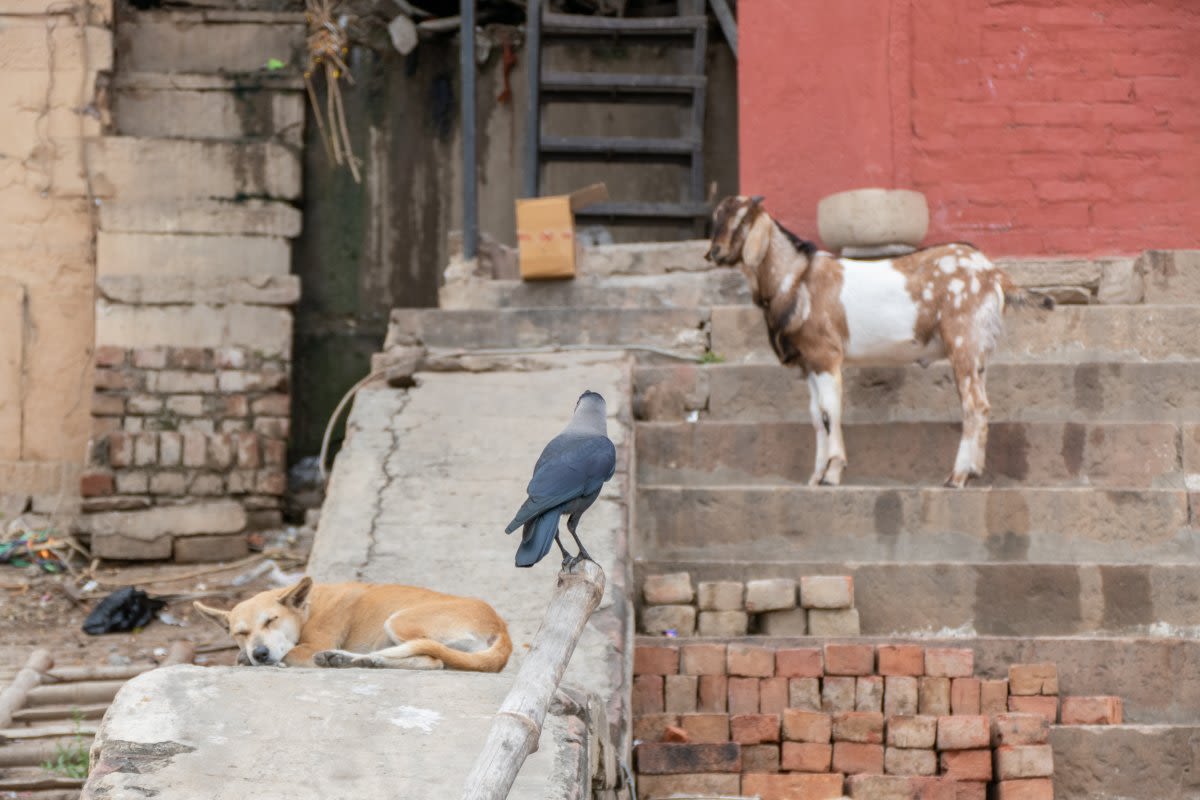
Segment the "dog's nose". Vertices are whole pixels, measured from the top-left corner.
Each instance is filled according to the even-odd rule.
[[[254,648],[252,652],[253,659],[255,662],[260,664],[268,661],[270,656],[270,651],[268,647],[261,645]]]

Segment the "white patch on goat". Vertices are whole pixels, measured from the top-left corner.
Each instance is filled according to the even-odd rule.
[[[891,260],[865,261],[843,259],[843,283],[839,298],[845,311],[849,334],[845,346],[846,361],[854,363],[897,364],[914,362],[921,358],[935,359],[944,354],[938,340],[923,345],[913,341],[919,308],[907,290],[907,278],[893,267]]]
[[[943,272],[947,274],[953,273],[955,271],[957,264],[957,260],[954,255],[945,255],[938,259],[937,266]]]
[[[976,354],[986,354],[993,351],[1003,330],[1003,294],[998,290],[1000,300],[994,302],[990,296],[983,299],[974,313],[972,321],[972,338],[976,345]],[[976,365],[977,370],[980,363],[977,358]]]
[[[922,299],[927,302],[932,302],[933,298],[933,292],[931,287],[928,284],[924,289],[922,293]]]
[[[981,253],[978,251],[971,253],[968,264],[964,265],[971,271],[981,271],[991,267],[990,261]]]
[[[947,284],[948,291],[957,296],[961,295],[962,291],[965,286],[964,282],[959,278],[954,278]]]
[[[960,334],[954,338],[954,346],[957,348],[961,347],[963,343],[963,338]]]
[[[973,274],[971,278],[970,289],[971,294],[977,294],[980,290],[980,283],[977,275]]]
[[[780,283],[779,288],[777,292],[777,296],[782,296],[788,294],[794,284],[796,276],[795,272],[788,272]]]

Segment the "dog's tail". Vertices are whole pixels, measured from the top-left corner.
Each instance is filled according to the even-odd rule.
[[[502,628],[492,638],[487,648],[479,651],[470,651],[455,649],[433,639],[422,639],[410,640],[404,643],[412,650],[411,655],[426,655],[441,660],[446,668],[465,671],[498,672],[504,668],[511,654],[512,644],[506,629]]]

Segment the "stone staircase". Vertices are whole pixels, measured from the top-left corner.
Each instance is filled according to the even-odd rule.
[[[1010,311],[1006,337],[988,372],[992,424],[986,477],[965,490],[942,489],[958,436],[958,402],[946,365],[851,369],[846,372],[847,485],[835,489],[806,487],[814,447],[804,380],[775,363],[738,273],[704,269],[702,242],[653,248],[605,248],[589,253],[576,282],[545,284],[476,279],[447,285],[441,311],[396,310],[389,345],[426,348],[426,370],[470,363],[487,370],[491,351],[607,345],[642,347],[632,378],[635,425],[630,531],[635,588],[646,575],[686,570],[697,581],[832,574],[854,575],[864,641],[915,640],[974,648],[980,670],[1001,673],[1012,662],[1055,661],[1065,694],[1116,694],[1125,698],[1124,726],[1055,728],[1056,797],[1182,798],[1200,796],[1192,739],[1200,733],[1200,621],[1197,501],[1200,482],[1200,346],[1193,330],[1200,303],[1200,253],[1165,252],[1103,262],[1009,262],[1004,265],[1020,285],[1051,289],[1060,299],[1088,301],[1050,312]],[[673,350],[681,360],[654,353],[654,348]]]

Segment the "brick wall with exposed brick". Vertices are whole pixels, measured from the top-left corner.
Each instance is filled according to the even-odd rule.
[[[1119,0],[956,0],[822,3],[814,0],[762,0],[739,10],[739,39],[743,43],[739,71],[741,186],[745,193],[764,194],[773,213],[803,235],[816,238],[816,201],[828,193],[867,186],[915,188],[925,193],[930,205],[930,241],[969,240],[995,255],[1134,254],[1144,249],[1200,247],[1200,113],[1193,99],[1200,82],[1200,6],[1193,3],[1126,3]]]
[[[1054,664],[1016,664],[1003,679],[976,677],[970,648],[927,648],[913,644],[879,645],[846,640],[801,647],[762,640],[675,642],[645,638],[635,647],[632,701],[639,797],[655,798],[688,791],[751,795],[773,800],[798,796],[818,798],[961,798],[1008,797],[1052,798],[1053,755],[1048,741],[1050,724],[1121,724],[1121,700],[1116,697],[1063,697],[1060,719],[1057,672]],[[1019,708],[1021,700],[1042,700],[1038,708]]]
[[[281,355],[271,356],[243,348],[188,348],[154,347],[128,349],[104,346],[97,348],[91,465],[81,482],[84,512],[93,515],[108,512],[135,512],[155,507],[180,508],[190,500],[224,497],[234,498],[245,510],[246,528],[261,528],[281,525],[282,496],[286,490],[286,459],[289,428],[289,364]],[[136,548],[97,537],[92,550],[104,557],[137,558]],[[219,555],[229,556],[246,547],[232,535]],[[162,552],[147,547],[145,557],[162,556]]]

